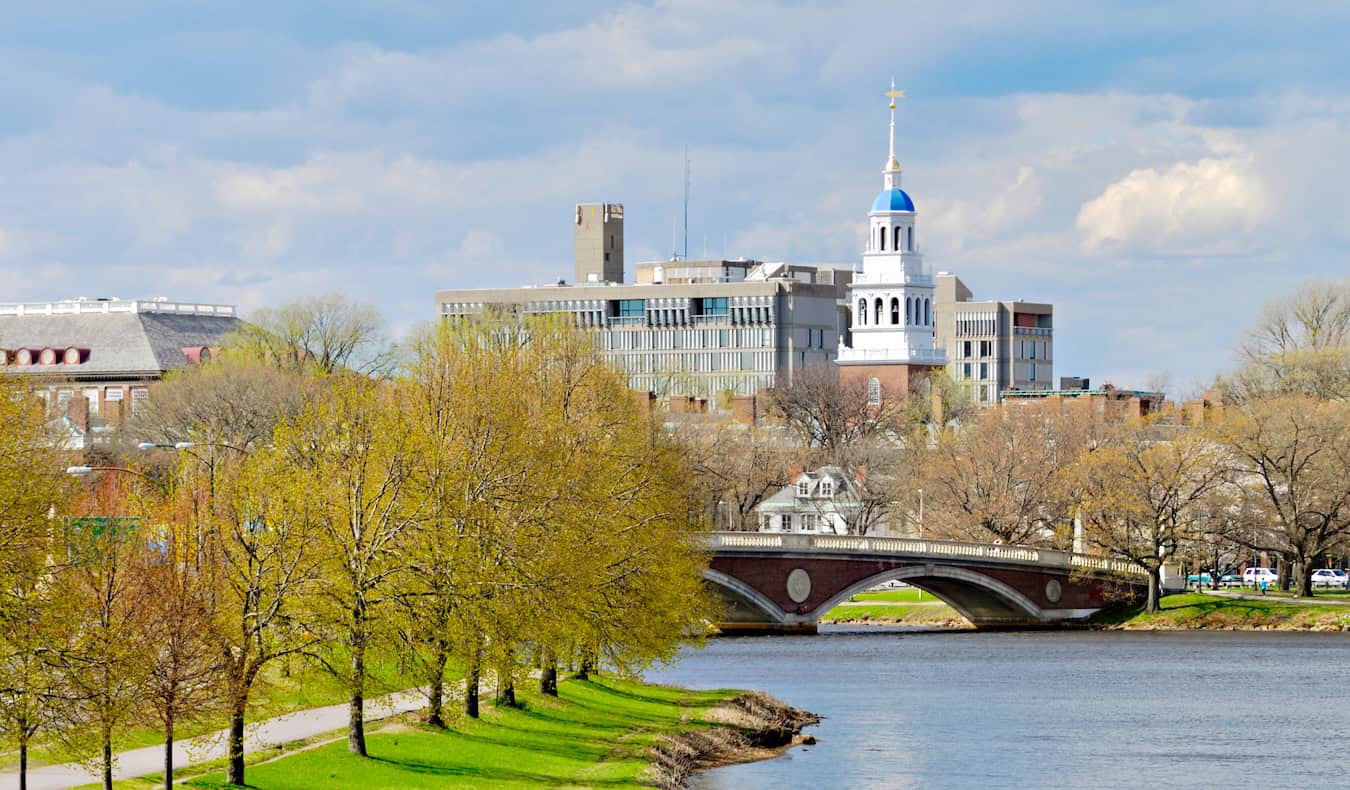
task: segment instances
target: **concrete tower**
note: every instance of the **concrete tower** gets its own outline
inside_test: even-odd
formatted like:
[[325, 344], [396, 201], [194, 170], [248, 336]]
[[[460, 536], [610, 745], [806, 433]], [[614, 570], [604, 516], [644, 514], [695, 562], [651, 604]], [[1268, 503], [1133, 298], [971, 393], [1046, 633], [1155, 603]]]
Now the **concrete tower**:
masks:
[[883, 188], [873, 201], [868, 217], [869, 236], [863, 255], [863, 270], [855, 279], [848, 292], [849, 334], [847, 345], [841, 347], [838, 359], [842, 378], [867, 380], [870, 393], [880, 402], [883, 391], [888, 399], [907, 396], [917, 377], [945, 364], [945, 354], [934, 346], [935, 299], [934, 280], [918, 252], [917, 213], [913, 201], [901, 187], [901, 168], [895, 154], [895, 99], [904, 96], [892, 86], [890, 97], [889, 153], [883, 171]]
[[590, 282], [602, 282], [623, 283], [624, 273], [623, 205], [619, 204], [580, 204], [576, 206], [574, 241], [574, 282], [580, 284]]

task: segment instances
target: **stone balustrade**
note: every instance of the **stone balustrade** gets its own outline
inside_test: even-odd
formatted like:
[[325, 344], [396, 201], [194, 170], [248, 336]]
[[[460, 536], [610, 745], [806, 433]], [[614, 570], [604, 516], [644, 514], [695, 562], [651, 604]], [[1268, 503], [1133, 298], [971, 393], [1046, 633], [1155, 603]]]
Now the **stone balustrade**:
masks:
[[785, 533], [720, 532], [707, 534], [705, 544], [711, 551], [764, 550], [780, 550], [785, 553], [799, 552], [843, 554], [902, 555], [916, 558], [982, 560], [1066, 570], [1076, 569], [1129, 576], [1145, 576], [1147, 571], [1132, 563], [1111, 558], [1032, 547], [882, 536], [828, 535]]

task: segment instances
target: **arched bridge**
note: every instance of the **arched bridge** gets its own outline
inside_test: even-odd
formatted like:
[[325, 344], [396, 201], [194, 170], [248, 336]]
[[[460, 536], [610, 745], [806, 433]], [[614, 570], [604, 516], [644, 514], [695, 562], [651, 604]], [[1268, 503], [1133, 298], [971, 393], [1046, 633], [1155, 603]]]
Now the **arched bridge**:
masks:
[[1040, 626], [1084, 620], [1146, 590], [1147, 578], [1138, 567], [1112, 559], [1030, 547], [904, 538], [777, 533], [722, 532], [709, 534], [705, 540], [713, 556], [704, 577], [720, 591], [726, 605], [723, 631], [814, 631], [819, 618], [852, 595], [887, 581], [898, 580], [922, 589], [949, 604], [978, 627]]

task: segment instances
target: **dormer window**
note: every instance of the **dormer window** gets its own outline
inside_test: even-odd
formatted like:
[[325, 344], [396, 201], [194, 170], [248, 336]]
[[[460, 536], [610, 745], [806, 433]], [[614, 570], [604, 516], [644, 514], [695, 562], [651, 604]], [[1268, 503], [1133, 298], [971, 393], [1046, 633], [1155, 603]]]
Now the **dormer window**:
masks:
[[810, 484], [808, 480], [797, 484], [797, 492], [799, 497], [805, 497], [810, 495]]
[[819, 495], [823, 497], [832, 497], [834, 493], [833, 480], [822, 480], [820, 484]]

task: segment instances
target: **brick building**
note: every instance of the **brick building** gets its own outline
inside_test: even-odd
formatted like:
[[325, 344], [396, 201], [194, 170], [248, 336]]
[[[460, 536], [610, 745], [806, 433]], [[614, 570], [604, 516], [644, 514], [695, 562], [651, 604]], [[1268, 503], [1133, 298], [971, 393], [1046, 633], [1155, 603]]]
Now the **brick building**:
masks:
[[68, 445], [75, 449], [88, 448], [113, 431], [150, 396], [149, 385], [171, 370], [208, 361], [220, 346], [225, 336], [240, 326], [234, 306], [172, 302], [165, 300], [78, 299], [47, 303], [0, 303], [0, 369], [5, 375], [25, 377], [35, 394], [46, 402], [54, 419], [62, 422]]

